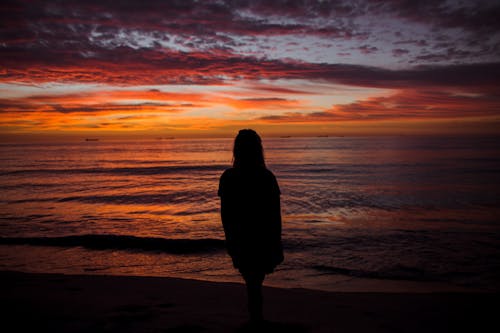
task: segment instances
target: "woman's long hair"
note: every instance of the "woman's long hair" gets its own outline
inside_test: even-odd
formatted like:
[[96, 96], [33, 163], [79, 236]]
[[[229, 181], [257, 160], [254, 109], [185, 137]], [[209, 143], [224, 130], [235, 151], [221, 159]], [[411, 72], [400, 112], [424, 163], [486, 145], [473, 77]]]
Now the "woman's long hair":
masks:
[[239, 132], [234, 141], [233, 154], [233, 167], [266, 167], [265, 164], [263, 148], [260, 136], [252, 129], [243, 129], [239, 131]]

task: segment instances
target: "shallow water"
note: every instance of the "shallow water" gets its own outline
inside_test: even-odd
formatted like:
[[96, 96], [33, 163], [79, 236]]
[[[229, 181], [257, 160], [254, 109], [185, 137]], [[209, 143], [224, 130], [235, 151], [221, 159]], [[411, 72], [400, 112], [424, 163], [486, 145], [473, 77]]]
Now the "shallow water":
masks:
[[[477, 137], [446, 138], [440, 137], [330, 137], [326, 138], [283, 138], [263, 139], [268, 167], [276, 174], [282, 192], [283, 230], [286, 260], [269, 279], [271, 284], [286, 287], [308, 286], [324, 289], [344, 278], [359, 277], [371, 279], [437, 281], [457, 285], [497, 290], [500, 273], [500, 139]], [[231, 139], [128, 141], [116, 141], [4, 144], [0, 146], [0, 269], [78, 273], [126, 274], [187, 277], [221, 281], [240, 281], [223, 249], [223, 234], [219, 219], [217, 189], [219, 175], [231, 164]], [[208, 247], [196, 240], [214, 240]]]

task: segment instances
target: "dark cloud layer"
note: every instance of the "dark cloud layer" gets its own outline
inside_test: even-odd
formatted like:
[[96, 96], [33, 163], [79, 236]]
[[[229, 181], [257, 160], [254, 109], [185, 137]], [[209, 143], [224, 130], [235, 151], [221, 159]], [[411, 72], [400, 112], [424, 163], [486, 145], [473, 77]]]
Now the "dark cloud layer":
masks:
[[498, 87], [500, 74], [500, 63], [471, 64], [440, 66], [421, 66], [405, 70], [392, 70], [367, 66], [343, 64], [316, 64], [293, 61], [269, 60], [220, 53], [216, 55], [199, 53], [169, 52], [145, 49], [139, 51], [125, 47], [104, 51], [92, 59], [73, 53], [62, 61], [58, 61], [57, 52], [47, 52], [46, 57], [38, 56], [36, 52], [32, 54], [24, 54], [13, 49], [5, 52], [6, 57], [3, 61], [5, 68], [0, 75], [0, 81], [45, 82], [91, 82], [125, 85], [164, 84], [212, 84], [234, 79], [297, 79], [320, 80], [335, 83], [366, 87], [397, 88], [420, 86], [448, 86], [482, 88], [489, 86]]
[[[470, 45], [470, 49], [461, 49], [445, 35], [441, 45], [429, 45], [427, 40], [402, 39], [395, 41], [392, 52], [395, 57], [411, 56], [410, 63], [438, 63], [452, 60], [456, 63], [461, 63], [460, 59], [476, 58], [482, 55], [500, 54], [500, 41], [487, 41], [492, 32], [500, 32], [500, 4], [495, 1], [466, 1], [461, 5], [446, 1], [300, 1], [296, 0], [276, 1], [129, 1], [76, 1], [3, 1], [0, 13], [0, 50], [2, 54], [1, 66], [9, 68], [30, 69], [38, 65], [81, 66], [86, 70], [93, 71], [88, 59], [101, 64], [121, 62], [130, 66], [130, 61], [154, 61], [162, 57], [161, 50], [170, 56], [176, 51], [222, 55], [221, 61], [227, 61], [229, 54], [240, 58], [239, 47], [259, 48], [257, 37], [282, 36], [295, 35], [304, 40], [312, 36], [319, 36], [329, 41], [358, 40], [359, 44], [354, 49], [367, 56], [359, 65], [370, 65], [369, 56], [381, 49], [369, 43], [370, 35], [380, 32], [363, 29], [357, 21], [377, 15], [429, 25], [434, 28], [438, 40], [440, 28], [460, 28]], [[417, 47], [423, 50], [414, 55], [403, 45]], [[196, 55], [185, 59], [186, 63], [196, 59]], [[350, 54], [347, 50], [338, 54]]]

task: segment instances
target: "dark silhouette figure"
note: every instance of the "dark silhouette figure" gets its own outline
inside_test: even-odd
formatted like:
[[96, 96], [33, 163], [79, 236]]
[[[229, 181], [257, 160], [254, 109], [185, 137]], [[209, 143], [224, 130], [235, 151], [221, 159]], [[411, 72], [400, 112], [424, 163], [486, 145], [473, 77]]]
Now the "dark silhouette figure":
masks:
[[277, 265], [284, 261], [281, 239], [280, 189], [273, 173], [266, 168], [261, 140], [258, 134], [250, 129], [239, 130], [234, 142], [233, 155], [233, 167], [225, 171], [220, 178], [218, 194], [221, 198], [221, 217], [226, 239], [226, 248], [232, 259], [234, 267], [239, 270], [246, 283], [248, 299], [248, 308], [251, 322], [259, 323], [263, 321], [262, 306], [262, 284], [266, 274], [272, 273]]

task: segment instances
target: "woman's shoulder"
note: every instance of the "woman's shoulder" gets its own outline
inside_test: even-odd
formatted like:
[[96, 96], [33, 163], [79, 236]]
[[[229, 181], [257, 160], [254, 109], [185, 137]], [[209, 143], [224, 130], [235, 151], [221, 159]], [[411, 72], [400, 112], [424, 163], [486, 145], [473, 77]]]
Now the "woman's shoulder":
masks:
[[270, 181], [274, 181], [276, 178], [272, 171], [265, 167], [261, 168], [260, 167], [257, 171], [256, 169], [256, 175], [260, 178], [264, 180]]
[[222, 179], [226, 179], [242, 177], [247, 178], [255, 178], [255, 177], [275, 180], [275, 176], [272, 171], [264, 167], [254, 168], [247, 168], [249, 169], [232, 167], [223, 171], [220, 177]]
[[224, 171], [221, 175], [219, 180], [220, 186], [226, 186], [226, 184], [231, 184], [238, 181], [238, 178], [240, 178], [238, 174], [238, 170], [237, 170], [233, 167], [232, 167], [225, 170]]
[[273, 172], [267, 168], [263, 168], [263, 172], [266, 176], [271, 178], [275, 178], [275, 176]]
[[227, 169], [223, 171], [223, 172], [220, 177], [221, 179], [230, 177], [234, 175], [236, 171], [234, 167], [231, 167]]
[[270, 193], [275, 192], [281, 193], [279, 187], [277, 180], [273, 172], [267, 168], [262, 168], [258, 171], [258, 175], [256, 178], [256, 182], [269, 189], [270, 189]]

